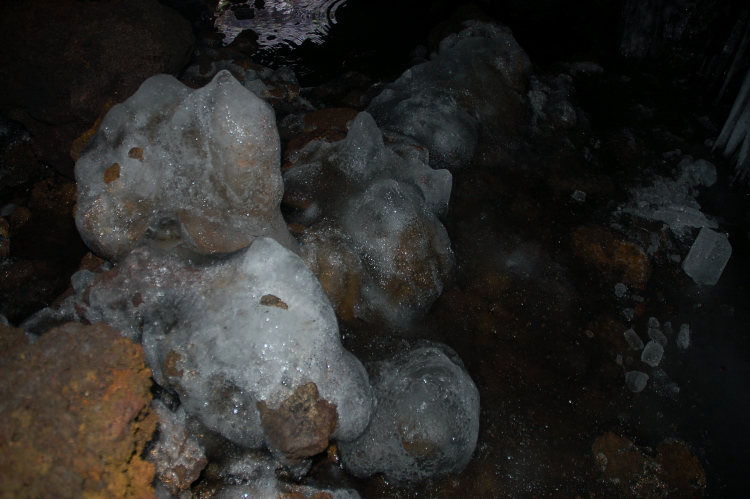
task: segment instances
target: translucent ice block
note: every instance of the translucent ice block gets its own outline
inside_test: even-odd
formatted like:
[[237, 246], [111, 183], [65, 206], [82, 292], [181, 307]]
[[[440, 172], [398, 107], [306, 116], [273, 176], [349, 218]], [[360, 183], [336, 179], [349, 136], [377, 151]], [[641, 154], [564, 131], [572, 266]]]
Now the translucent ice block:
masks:
[[700, 232], [683, 263], [683, 269], [696, 283], [704, 285], [713, 285], [717, 283], [731, 255], [731, 246], [726, 236], [704, 227]]

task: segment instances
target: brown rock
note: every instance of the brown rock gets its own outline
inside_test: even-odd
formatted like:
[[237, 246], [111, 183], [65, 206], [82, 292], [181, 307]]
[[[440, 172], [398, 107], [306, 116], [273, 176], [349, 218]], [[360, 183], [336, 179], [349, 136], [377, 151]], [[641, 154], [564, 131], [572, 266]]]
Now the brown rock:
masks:
[[5, 218], [0, 217], [0, 260], [5, 259], [8, 255], [10, 251], [10, 241], [9, 224]]
[[159, 436], [148, 455], [148, 459], [155, 464], [157, 477], [167, 488], [171, 494], [176, 496], [189, 489], [192, 483], [196, 481], [208, 462], [203, 449], [195, 438], [188, 433], [186, 426], [186, 418], [184, 410], [178, 410], [175, 414], [171, 411], [161, 402], [157, 400], [152, 405], [159, 418]]
[[292, 395], [281, 403], [278, 409], [270, 409], [263, 400], [257, 404], [261, 417], [261, 423], [271, 445], [282, 452], [290, 459], [301, 459], [313, 456], [327, 450], [329, 437], [336, 427], [338, 418], [336, 407], [320, 397], [315, 383], [310, 383], [298, 387]]
[[683, 443], [676, 441], [664, 441], [658, 445], [656, 457], [647, 454], [627, 438], [609, 432], [597, 438], [592, 447], [595, 461], [603, 479], [609, 484], [618, 488], [623, 497], [649, 498], [670, 496], [684, 498], [702, 498], [706, 485], [706, 475], [699, 462], [689, 451]]
[[651, 276], [652, 270], [650, 258], [646, 252], [636, 245], [623, 239], [612, 231], [597, 227], [582, 226], [577, 229], [572, 237], [572, 248], [575, 254], [596, 271], [600, 272], [610, 279], [638, 289], [644, 289]]
[[18, 345], [0, 355], [0, 396], [5, 408], [0, 414], [0, 475], [2, 497], [25, 498], [51, 497], [62, 498], [139, 498], [154, 497], [152, 485], [155, 467], [139, 458], [156, 425], [156, 416], [149, 410], [151, 380], [149, 371], [145, 366], [142, 348], [121, 336], [118, 332], [103, 324], [88, 326], [69, 324], [50, 331], [32, 345]]

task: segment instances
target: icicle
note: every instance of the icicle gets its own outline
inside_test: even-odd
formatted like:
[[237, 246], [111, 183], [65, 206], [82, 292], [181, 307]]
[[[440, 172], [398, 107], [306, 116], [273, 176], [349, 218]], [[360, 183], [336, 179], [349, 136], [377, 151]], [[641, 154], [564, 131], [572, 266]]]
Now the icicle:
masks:
[[[750, 15], [750, 9], [745, 9], [742, 13], [740, 18], [735, 25], [720, 56], [721, 62], [720, 72], [724, 72], [727, 62], [734, 51], [735, 55], [725, 77], [724, 82], [716, 98], [715, 104], [719, 103], [739, 66], [742, 64], [744, 53], [750, 40], [750, 23], [747, 22]], [[740, 42], [740, 35], [743, 36]]]
[[[744, 81], [728, 117], [716, 142], [713, 149], [721, 151], [724, 157], [736, 161], [736, 174], [733, 180], [747, 181], [750, 168], [750, 68], [746, 74]], [[739, 148], [739, 154], [736, 153]]]

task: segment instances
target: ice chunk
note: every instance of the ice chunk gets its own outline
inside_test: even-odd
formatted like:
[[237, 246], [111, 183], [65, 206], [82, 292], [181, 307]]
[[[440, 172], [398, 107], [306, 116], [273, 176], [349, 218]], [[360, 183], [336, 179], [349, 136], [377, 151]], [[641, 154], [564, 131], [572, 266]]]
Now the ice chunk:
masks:
[[663, 347], [666, 347], [668, 340], [666, 336], [662, 331], [656, 328], [649, 327], [647, 333], [650, 339], [658, 343]]
[[625, 374], [626, 385], [632, 392], [637, 393], [641, 392], [646, 387], [649, 377], [647, 374], [637, 371], [630, 371]]
[[628, 289], [626, 285], [623, 283], [617, 283], [615, 286], [615, 293], [616, 297], [620, 298], [624, 297], [627, 293]]
[[578, 190], [576, 190], [572, 193], [571, 197], [576, 201], [580, 203], [581, 203], [585, 202], [586, 198], [586, 193], [582, 191]]
[[684, 350], [688, 348], [690, 344], [690, 329], [688, 324], [682, 324], [679, 331], [677, 339], [677, 344], [679, 348]]
[[713, 285], [717, 283], [731, 255], [732, 248], [726, 236], [704, 227], [700, 232], [683, 263], [683, 270], [697, 283], [703, 285]]
[[201, 253], [229, 252], [245, 247], [257, 236], [266, 235], [293, 249], [297, 244], [288, 232], [279, 208], [283, 190], [280, 168], [280, 146], [273, 108], [244, 88], [226, 71], [221, 71], [203, 88], [194, 91], [168, 75], [158, 75], [147, 80], [131, 98], [111, 109], [75, 166], [78, 189], [76, 223], [83, 239], [96, 253], [118, 262], [153, 228], [168, 221], [177, 223], [174, 236]]
[[207, 427], [240, 445], [256, 448], [268, 442], [258, 407], [260, 401], [273, 411], [296, 394], [299, 387], [314, 383], [321, 398], [336, 407], [337, 425], [330, 437], [342, 440], [353, 440], [364, 430], [369, 420], [373, 402], [367, 375], [361, 363], [341, 346], [335, 314], [318, 281], [300, 258], [271, 239], [256, 238], [250, 247], [223, 258], [209, 258], [180, 251], [166, 251], [153, 244], [137, 248], [114, 270], [104, 274], [78, 299], [77, 305], [90, 322], [105, 321], [132, 338], [141, 338], [148, 364], [157, 383], [177, 391], [187, 414], [198, 419]]
[[640, 350], [644, 348], [644, 344], [636, 332], [632, 329], [629, 329], [624, 332], [624, 336], [630, 347], [635, 350]]
[[455, 354], [445, 347], [427, 346], [396, 355], [393, 359], [382, 362], [374, 375], [377, 395], [377, 408], [365, 433], [355, 441], [340, 443], [345, 469], [361, 478], [381, 471], [390, 479], [404, 481], [418, 481], [431, 476], [460, 471], [469, 462], [477, 440], [479, 423], [479, 394], [473, 382]]
[[650, 317], [648, 321], [648, 327], [650, 328], [654, 328], [658, 329], [660, 327], [660, 323], [658, 319], [655, 317]]
[[661, 344], [655, 341], [649, 341], [646, 345], [643, 351], [641, 356], [641, 360], [652, 367], [656, 367], [660, 362], [663, 355], [664, 350]]

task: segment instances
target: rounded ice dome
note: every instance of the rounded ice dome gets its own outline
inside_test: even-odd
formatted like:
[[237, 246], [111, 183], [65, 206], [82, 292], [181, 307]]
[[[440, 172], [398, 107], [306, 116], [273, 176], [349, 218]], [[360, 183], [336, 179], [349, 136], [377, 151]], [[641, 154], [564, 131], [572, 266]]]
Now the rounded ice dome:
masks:
[[365, 477], [382, 471], [390, 480], [417, 482], [431, 476], [460, 471], [468, 464], [476, 444], [479, 425], [479, 392], [455, 352], [446, 347], [431, 345], [396, 355], [393, 359], [381, 362], [373, 373], [377, 400], [376, 410], [366, 431], [356, 441], [339, 443], [345, 469], [357, 477]]

